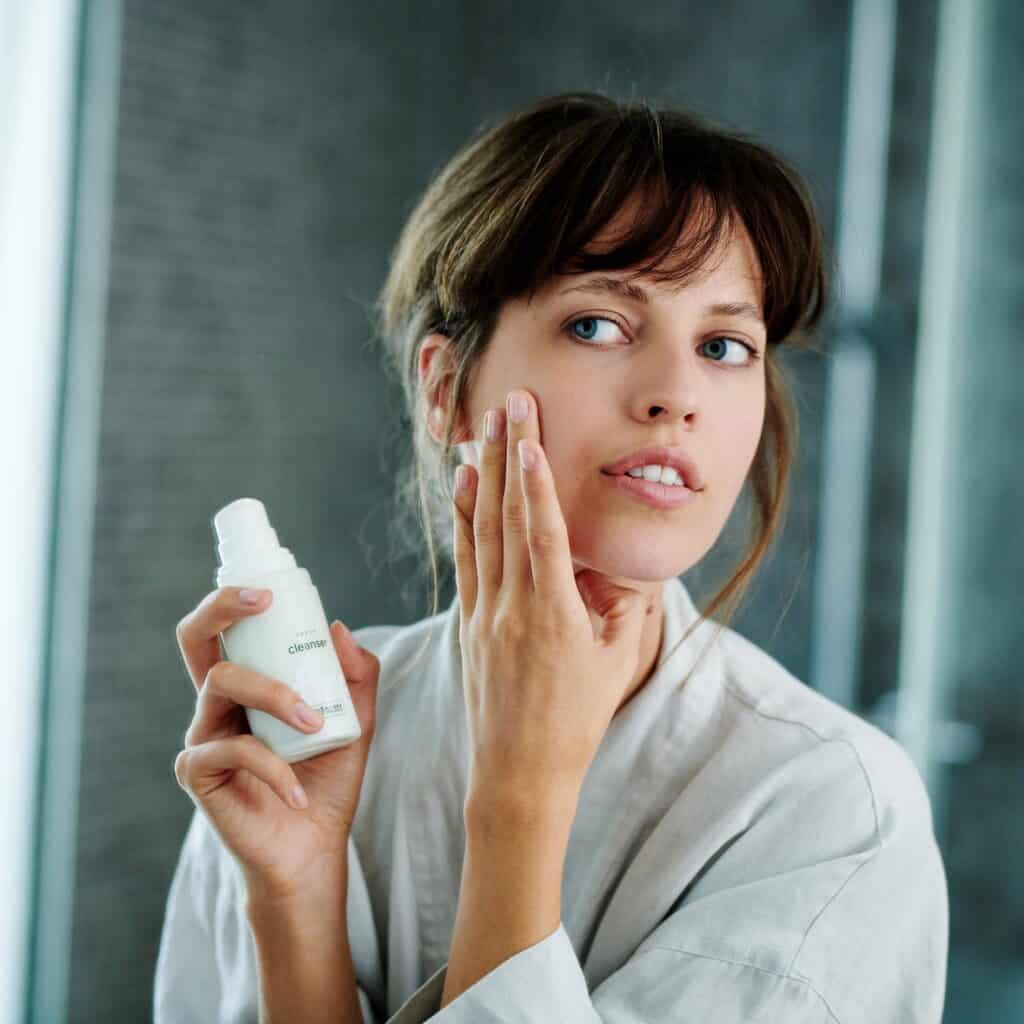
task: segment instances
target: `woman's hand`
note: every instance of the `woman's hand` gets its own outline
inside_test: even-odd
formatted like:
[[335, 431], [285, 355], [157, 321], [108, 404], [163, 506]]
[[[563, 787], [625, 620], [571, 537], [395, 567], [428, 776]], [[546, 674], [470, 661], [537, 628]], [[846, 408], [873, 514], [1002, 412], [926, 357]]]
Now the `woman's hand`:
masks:
[[[461, 614], [460, 637], [464, 694], [471, 747], [471, 769], [467, 805], [496, 800], [503, 807], [533, 808], [541, 798], [574, 804], [588, 768], [636, 670], [646, 602], [640, 592], [616, 586], [606, 576], [588, 569], [574, 575], [567, 530], [550, 469], [540, 442], [536, 399], [520, 388], [527, 403], [526, 421], [503, 428], [504, 410], [490, 410], [499, 423], [499, 438], [483, 440], [479, 475], [467, 466], [468, 488], [455, 496], [454, 549]], [[521, 468], [516, 446], [523, 438], [537, 455], [534, 469]]]
[[[206, 816], [240, 864], [252, 894], [283, 901], [322, 884], [347, 869], [347, 841], [357, 805], [374, 728], [379, 659], [359, 645], [340, 621], [330, 625], [331, 634], [363, 733], [356, 742], [289, 765], [249, 731], [243, 707], [260, 709], [309, 734], [315, 734], [323, 724], [305, 725], [295, 712], [301, 696], [286, 684], [220, 658], [219, 634], [240, 619], [261, 613], [273, 600], [268, 591], [256, 606], [242, 603], [238, 587], [222, 587], [207, 595], [179, 624], [176, 631], [179, 646], [197, 695], [195, 712], [174, 765], [176, 779]], [[299, 783], [307, 801], [304, 806], [294, 793]]]

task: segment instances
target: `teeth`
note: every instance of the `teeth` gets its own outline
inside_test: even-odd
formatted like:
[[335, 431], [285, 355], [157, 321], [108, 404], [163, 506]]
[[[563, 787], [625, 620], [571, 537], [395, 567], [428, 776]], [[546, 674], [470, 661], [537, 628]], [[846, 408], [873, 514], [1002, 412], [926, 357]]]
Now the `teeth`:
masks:
[[685, 486], [677, 470], [672, 467], [664, 467], [657, 465], [646, 465], [628, 470], [625, 474], [637, 479], [642, 478], [648, 481], [657, 482], [670, 486]]

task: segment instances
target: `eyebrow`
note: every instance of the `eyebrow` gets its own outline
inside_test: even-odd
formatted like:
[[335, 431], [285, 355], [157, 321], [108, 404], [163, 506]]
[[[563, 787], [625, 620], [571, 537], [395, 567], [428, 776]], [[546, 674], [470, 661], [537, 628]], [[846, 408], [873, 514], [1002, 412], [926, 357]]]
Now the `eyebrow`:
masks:
[[[613, 277], [601, 276], [590, 279], [583, 284], [564, 289], [557, 294], [564, 294], [575, 291], [598, 294], [611, 292], [642, 304], [650, 305], [650, 296], [644, 289], [630, 282]], [[711, 304], [705, 308], [704, 315], [734, 316], [751, 320], [763, 325], [763, 320], [758, 308], [750, 303], [737, 301]]]

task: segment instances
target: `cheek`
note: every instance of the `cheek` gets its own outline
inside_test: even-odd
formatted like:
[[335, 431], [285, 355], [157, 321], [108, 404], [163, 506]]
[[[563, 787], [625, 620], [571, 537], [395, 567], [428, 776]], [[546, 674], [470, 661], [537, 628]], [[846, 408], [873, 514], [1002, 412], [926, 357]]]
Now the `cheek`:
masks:
[[759, 447], [763, 435], [765, 416], [765, 399], [762, 391], [759, 402], [754, 413], [746, 424], [748, 443], [748, 466], [752, 462]]
[[723, 489], [739, 491], [754, 461], [761, 439], [763, 427], [763, 412], [749, 409], [740, 410], [716, 423], [715, 428], [709, 432], [714, 438], [714, 444], [707, 450], [705, 472], [711, 484], [718, 482]]
[[732, 406], [728, 425], [722, 423], [722, 429], [730, 432], [735, 440], [735, 447], [742, 451], [749, 452], [751, 458], [759, 443], [764, 424], [766, 403], [764, 390], [762, 385], [743, 400]]
[[581, 516], [586, 520], [586, 510], [593, 507], [598, 488], [602, 485], [599, 475], [600, 460], [580, 444], [573, 444], [563, 438], [545, 446], [545, 452], [549, 462], [559, 506], [564, 518], [571, 520]]

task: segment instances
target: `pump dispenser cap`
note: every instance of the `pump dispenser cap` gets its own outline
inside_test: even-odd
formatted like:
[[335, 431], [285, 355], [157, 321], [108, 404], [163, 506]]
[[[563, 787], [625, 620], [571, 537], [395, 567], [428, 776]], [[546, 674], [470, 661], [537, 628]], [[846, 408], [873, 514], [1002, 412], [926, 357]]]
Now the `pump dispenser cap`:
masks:
[[218, 543], [218, 554], [221, 564], [216, 575], [217, 586], [231, 583], [243, 584], [247, 578], [297, 566], [294, 556], [288, 549], [281, 546], [276, 531], [270, 524], [263, 501], [249, 497], [238, 499], [220, 509], [213, 518], [213, 527]]

